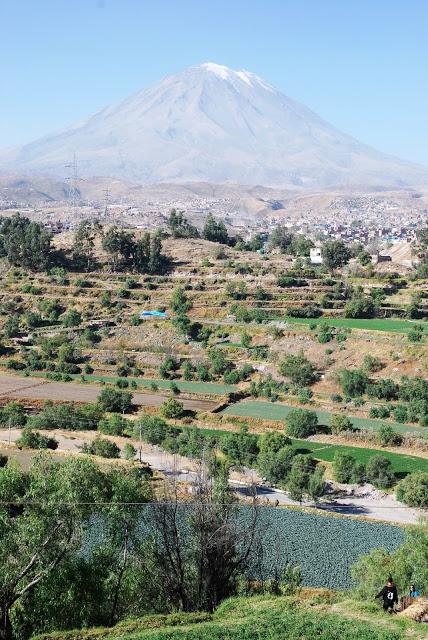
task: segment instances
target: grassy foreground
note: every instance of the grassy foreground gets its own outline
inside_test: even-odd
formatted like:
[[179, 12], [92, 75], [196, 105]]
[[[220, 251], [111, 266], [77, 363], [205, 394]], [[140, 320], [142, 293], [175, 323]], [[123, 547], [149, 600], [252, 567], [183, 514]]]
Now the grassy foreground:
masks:
[[426, 638], [424, 625], [384, 615], [376, 606], [365, 607], [330, 592], [306, 590], [299, 597], [265, 596], [233, 598], [223, 603], [214, 614], [178, 614], [150, 616], [121, 623], [112, 628], [103, 628], [38, 635], [34, 640], [136, 640], [148, 638], [152, 640], [310, 640], [317, 638], [321, 640], [403, 640], [407, 638]]

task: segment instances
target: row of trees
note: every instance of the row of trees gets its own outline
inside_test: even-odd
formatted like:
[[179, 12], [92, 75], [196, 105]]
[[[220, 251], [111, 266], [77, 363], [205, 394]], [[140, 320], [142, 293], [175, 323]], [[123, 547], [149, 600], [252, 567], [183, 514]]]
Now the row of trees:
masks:
[[165, 272], [170, 266], [170, 259], [162, 253], [162, 242], [160, 233], [153, 234], [145, 233], [140, 239], [136, 239], [134, 234], [114, 226], [105, 231], [98, 222], [85, 220], [81, 222], [75, 234], [73, 244], [69, 253], [54, 250], [52, 243], [52, 234], [42, 224], [16, 214], [9, 218], [0, 219], [0, 257], [6, 258], [11, 265], [21, 267], [35, 271], [40, 271], [57, 266], [65, 266], [71, 269], [90, 271], [98, 266], [95, 249], [98, 238], [113, 271], [126, 269], [145, 274], [157, 274]]
[[241, 580], [246, 582], [250, 566], [261, 566], [256, 557], [263, 539], [256, 503], [245, 508], [245, 519], [237, 512], [221, 465], [210, 465], [211, 473], [202, 468], [195, 492], [182, 505], [176, 492], [167, 486], [159, 501], [155, 501], [148, 483], [140, 475], [138, 467], [102, 470], [88, 458], [69, 458], [57, 463], [49, 457], [38, 456], [27, 472], [9, 464], [0, 468], [0, 640], [26, 639], [36, 633], [90, 626], [109, 626], [123, 619], [153, 613], [212, 611], [225, 598], [235, 593]]

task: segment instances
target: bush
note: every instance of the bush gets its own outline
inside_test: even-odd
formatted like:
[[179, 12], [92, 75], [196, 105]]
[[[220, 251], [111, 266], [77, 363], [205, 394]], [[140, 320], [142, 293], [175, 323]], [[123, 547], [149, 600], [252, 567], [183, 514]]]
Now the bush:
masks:
[[399, 387], [397, 383], [390, 379], [379, 379], [376, 383], [369, 385], [367, 388], [368, 395], [375, 398], [388, 400], [393, 400], [397, 399], [399, 391]]
[[428, 473], [423, 471], [410, 474], [397, 485], [396, 496], [398, 500], [412, 507], [427, 509], [428, 507]]
[[362, 368], [365, 372], [370, 373], [374, 373], [379, 371], [384, 368], [384, 365], [380, 358], [368, 354], [364, 357], [363, 362]]
[[80, 325], [82, 320], [81, 314], [76, 310], [74, 309], [70, 309], [67, 313], [62, 316], [62, 320], [64, 327], [76, 327]]
[[318, 421], [317, 414], [312, 411], [304, 409], [292, 409], [286, 418], [287, 430], [288, 435], [295, 438], [305, 438], [316, 433], [317, 431]]
[[349, 397], [353, 398], [362, 396], [365, 393], [369, 383], [369, 379], [365, 372], [359, 369], [353, 370], [343, 370], [341, 374], [341, 384], [344, 394]]
[[387, 424], [383, 424], [380, 428], [377, 435], [378, 441], [380, 445], [384, 447], [392, 445], [400, 445], [402, 442], [402, 438], [399, 434], [395, 432], [392, 426]]
[[408, 412], [406, 406], [402, 405], [396, 405], [393, 411], [393, 416], [396, 421], [400, 423], [405, 423], [408, 419]]
[[128, 391], [122, 391], [111, 388], [106, 388], [101, 391], [97, 401], [101, 408], [105, 411], [117, 413], [125, 413], [129, 412], [132, 406], [132, 393]]
[[184, 411], [183, 404], [173, 398], [170, 398], [162, 404], [160, 409], [162, 416], [168, 419], [181, 419], [184, 415]]
[[127, 425], [127, 420], [124, 419], [122, 415], [118, 414], [114, 414], [100, 420], [97, 427], [100, 432], [106, 435], [115, 435], [122, 436]]
[[58, 448], [58, 443], [56, 439], [52, 437], [45, 436], [36, 431], [34, 431], [29, 427], [25, 427], [22, 431], [20, 437], [16, 440], [16, 444], [19, 449], [49, 449], [54, 450]]
[[374, 455], [368, 462], [366, 468], [366, 474], [368, 482], [372, 483], [376, 487], [382, 489], [386, 489], [392, 486], [395, 481], [395, 476], [391, 468], [391, 461], [381, 455]]
[[354, 429], [353, 424], [350, 419], [346, 416], [342, 414], [332, 414], [330, 421], [330, 428], [332, 433], [337, 435], [345, 431], [351, 431]]
[[279, 366], [279, 370], [282, 375], [290, 379], [295, 384], [302, 386], [306, 386], [314, 383], [317, 378], [315, 366], [304, 356], [303, 350], [296, 356], [289, 354], [285, 356]]
[[130, 443], [125, 443], [123, 450], [123, 455], [126, 460], [131, 461], [135, 459], [136, 451], [135, 447]]
[[382, 405], [380, 406], [370, 408], [369, 415], [370, 418], [386, 418], [390, 417], [390, 412], [391, 414], [389, 407]]
[[322, 309], [314, 305], [309, 304], [298, 308], [287, 308], [286, 313], [289, 317], [306, 318], [317, 318], [322, 316]]
[[347, 302], [344, 308], [344, 314], [345, 318], [371, 318], [375, 316], [377, 310], [372, 298], [365, 296], [359, 296]]
[[113, 442], [109, 440], [97, 437], [89, 444], [86, 442], [82, 448], [82, 451], [89, 454], [111, 459], [120, 458], [120, 450], [118, 446]]

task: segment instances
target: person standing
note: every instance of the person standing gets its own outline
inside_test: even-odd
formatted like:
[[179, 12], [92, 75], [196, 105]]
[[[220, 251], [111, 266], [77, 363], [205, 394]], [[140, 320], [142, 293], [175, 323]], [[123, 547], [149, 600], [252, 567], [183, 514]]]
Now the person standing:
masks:
[[392, 613], [394, 612], [394, 608], [398, 601], [398, 594], [397, 589], [392, 578], [390, 577], [385, 585], [382, 589], [376, 596], [376, 598], [382, 598], [383, 602], [383, 608], [385, 612]]
[[409, 590], [409, 595], [411, 598], [415, 598], [420, 596], [420, 593], [415, 586], [415, 585], [411, 584]]

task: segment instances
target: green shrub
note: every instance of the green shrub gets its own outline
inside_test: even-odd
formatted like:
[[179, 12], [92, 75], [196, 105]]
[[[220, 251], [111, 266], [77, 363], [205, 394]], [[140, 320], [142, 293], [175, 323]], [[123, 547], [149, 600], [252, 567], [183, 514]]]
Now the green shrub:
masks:
[[111, 459], [118, 458], [120, 457], [120, 450], [118, 446], [113, 442], [109, 440], [97, 437], [90, 443], [85, 443], [82, 448], [82, 451], [89, 454]]
[[52, 437], [45, 436], [36, 431], [34, 431], [29, 427], [24, 427], [21, 433], [21, 436], [16, 440], [16, 444], [19, 449], [49, 449], [54, 450], [58, 447], [58, 443], [56, 439]]
[[295, 438], [305, 438], [316, 433], [318, 425], [318, 418], [316, 413], [312, 411], [304, 409], [292, 409], [286, 419], [287, 431], [288, 435]]

